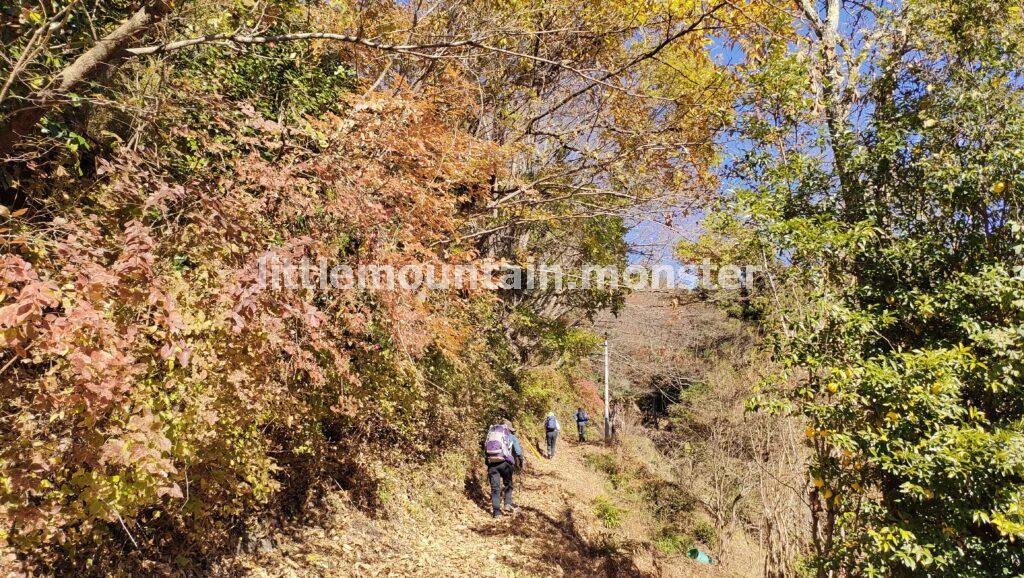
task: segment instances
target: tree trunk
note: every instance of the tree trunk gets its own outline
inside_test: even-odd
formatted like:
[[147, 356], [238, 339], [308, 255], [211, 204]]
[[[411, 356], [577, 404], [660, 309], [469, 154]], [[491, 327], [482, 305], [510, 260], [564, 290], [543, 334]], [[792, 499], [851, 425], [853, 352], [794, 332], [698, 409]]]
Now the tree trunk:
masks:
[[19, 142], [31, 133], [46, 113], [65, 99], [67, 95], [81, 88], [88, 82], [108, 73], [122, 64], [125, 59], [132, 55], [127, 51], [130, 43], [163, 19], [171, 9], [168, 0], [151, 0], [111, 32], [60, 72], [50, 83], [48, 87], [27, 97], [28, 105], [12, 112], [0, 123], [0, 158], [9, 157]]

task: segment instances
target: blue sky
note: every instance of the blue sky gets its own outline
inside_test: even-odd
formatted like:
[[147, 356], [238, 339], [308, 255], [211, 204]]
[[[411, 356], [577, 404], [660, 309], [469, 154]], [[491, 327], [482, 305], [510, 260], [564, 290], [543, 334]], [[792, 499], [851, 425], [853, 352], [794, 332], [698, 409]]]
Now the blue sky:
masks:
[[[624, 237], [632, 249], [628, 258], [630, 264], [649, 264], [653, 263], [681, 265], [674, 255], [674, 248], [681, 239], [694, 239], [700, 235], [703, 211], [690, 209], [685, 211], [678, 207], [673, 209], [660, 209], [652, 213], [649, 218], [642, 219], [633, 225]], [[745, 56], [741, 49], [721, 37], [715, 37], [710, 48], [712, 59], [722, 66], [733, 66], [743, 61]], [[723, 134], [717, 142], [726, 157], [740, 151], [739, 143], [734, 142], [727, 134]], [[669, 212], [673, 213], [672, 226], [665, 225], [664, 216]]]

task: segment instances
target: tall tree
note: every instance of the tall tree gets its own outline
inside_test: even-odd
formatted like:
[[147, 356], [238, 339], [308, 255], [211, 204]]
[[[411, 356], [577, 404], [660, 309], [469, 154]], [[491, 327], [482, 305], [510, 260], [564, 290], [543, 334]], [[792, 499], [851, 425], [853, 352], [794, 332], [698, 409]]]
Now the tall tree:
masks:
[[796, 298], [777, 298], [778, 357], [788, 366], [784, 403], [765, 395], [757, 400], [766, 408], [793, 407], [808, 418], [807, 441], [814, 455], [808, 492], [814, 520], [814, 563], [820, 576], [1013, 576], [1024, 570], [1024, 390], [1021, 374], [1024, 354], [1020, 223], [1024, 209], [1024, 105], [1021, 7], [1006, 1], [916, 0], [896, 4], [826, 1], [823, 5], [802, 1], [789, 34], [746, 45], [746, 60], [739, 70], [749, 89], [740, 103], [740, 129], [725, 176], [737, 187], [726, 203], [733, 217], [721, 220], [721, 231], [772, 257], [776, 278], [765, 288], [797, 288]]

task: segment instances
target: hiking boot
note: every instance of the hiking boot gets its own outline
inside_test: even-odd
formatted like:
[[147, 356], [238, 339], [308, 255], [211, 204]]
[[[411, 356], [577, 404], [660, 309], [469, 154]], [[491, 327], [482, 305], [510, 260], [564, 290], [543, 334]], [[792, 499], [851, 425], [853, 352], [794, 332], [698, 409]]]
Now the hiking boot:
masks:
[[508, 511], [511, 515], [515, 516], [519, 514], [521, 510], [519, 506], [506, 506], [506, 511]]
[[492, 517], [496, 519], [500, 518], [504, 515], [503, 514], [499, 509], [499, 511], [495, 511], [492, 513]]

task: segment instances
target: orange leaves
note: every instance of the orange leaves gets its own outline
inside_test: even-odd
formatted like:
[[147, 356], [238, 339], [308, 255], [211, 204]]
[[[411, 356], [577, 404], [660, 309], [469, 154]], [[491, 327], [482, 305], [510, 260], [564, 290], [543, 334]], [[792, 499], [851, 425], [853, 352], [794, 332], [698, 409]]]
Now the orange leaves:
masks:
[[[28, 416], [18, 436], [0, 430], [0, 447], [26, 439], [26, 449], [0, 454], [0, 477], [32, 467], [32, 443], [45, 441], [54, 461], [32, 477], [66, 489], [42, 499], [8, 498], [27, 513], [45, 511], [59, 532], [118, 514], [133, 528], [132, 517], [182, 498], [187, 464], [191, 510], [163, 509], [165, 521], [213, 524], [252, 511], [269, 501], [300, 455], [323, 461], [323, 444], [311, 438], [326, 423], [357, 439], [409, 435], [431, 414], [435, 400], [423, 384], [425, 358], [439, 351], [456, 357], [482, 338], [467, 318], [473, 295], [460, 290], [415, 293], [405, 290], [270, 286], [259, 283], [258, 256], [271, 253], [287, 259], [350, 265], [440, 264], [447, 260], [436, 241], [455, 237], [458, 209], [486, 190], [497, 150], [447, 126], [429, 103], [382, 98], [352, 101], [343, 115], [314, 119], [285, 131], [250, 108], [220, 101], [205, 103], [209, 123], [178, 123], [170, 138], [193, 144], [161, 158], [124, 149], [116, 158], [102, 161], [86, 202], [72, 207], [54, 205], [68, 234], [57, 239], [40, 230], [33, 241], [48, 248], [47, 257], [0, 256], [0, 331], [1, 354], [25, 356], [8, 370], [18, 385], [5, 409]], [[474, 260], [473, 251], [457, 252], [456, 264]]]

